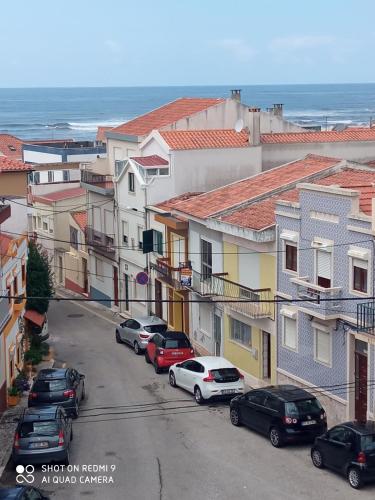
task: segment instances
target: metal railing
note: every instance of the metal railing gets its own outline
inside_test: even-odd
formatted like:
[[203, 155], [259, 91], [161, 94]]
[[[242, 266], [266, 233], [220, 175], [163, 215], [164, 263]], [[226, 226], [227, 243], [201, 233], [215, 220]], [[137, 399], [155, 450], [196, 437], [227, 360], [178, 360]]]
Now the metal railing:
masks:
[[190, 262], [184, 263], [179, 263], [179, 267], [173, 267], [170, 262], [170, 258], [166, 257], [162, 258], [158, 258], [155, 263], [151, 263], [151, 268], [155, 270], [158, 274], [160, 279], [164, 282], [168, 284], [176, 289], [181, 289], [185, 288], [181, 285], [181, 269], [186, 268], [190, 268]]
[[112, 259], [115, 254], [115, 250], [114, 235], [108, 235], [99, 231], [98, 231], [91, 227], [87, 227], [86, 233], [87, 243], [89, 246], [93, 247], [95, 251]]
[[297, 278], [291, 278], [291, 281], [297, 285], [297, 297], [303, 301], [299, 304], [306, 308], [314, 309], [327, 316], [335, 316], [336, 310], [338, 314], [342, 306], [341, 295], [342, 297], [342, 287], [334, 287], [326, 288], [310, 282], [308, 277], [299, 277]]
[[366, 303], [361, 303], [357, 304], [357, 332], [364, 332], [375, 336], [375, 302], [368, 302]]
[[114, 189], [113, 178], [111, 175], [104, 175], [95, 173], [85, 170], [81, 170], [81, 183], [87, 184], [93, 186], [107, 190], [111, 190]]

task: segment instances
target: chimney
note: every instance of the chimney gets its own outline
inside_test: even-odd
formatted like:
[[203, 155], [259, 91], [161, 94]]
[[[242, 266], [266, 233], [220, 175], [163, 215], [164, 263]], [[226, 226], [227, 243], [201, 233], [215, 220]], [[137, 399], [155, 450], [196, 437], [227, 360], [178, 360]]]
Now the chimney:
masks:
[[241, 102], [241, 89], [231, 89], [231, 98], [236, 101], [239, 102]]
[[273, 107], [273, 111], [274, 115], [279, 117], [282, 118], [283, 118], [283, 104], [274, 104]]
[[258, 146], [260, 143], [260, 113], [261, 109], [259, 108], [249, 108], [250, 118], [249, 122], [250, 136], [249, 141], [252, 146]]

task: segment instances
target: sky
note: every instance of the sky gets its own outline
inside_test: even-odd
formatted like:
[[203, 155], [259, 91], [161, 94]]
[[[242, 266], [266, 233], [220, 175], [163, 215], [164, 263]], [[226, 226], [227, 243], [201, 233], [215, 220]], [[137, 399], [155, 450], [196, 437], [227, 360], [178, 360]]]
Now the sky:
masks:
[[163, 0], [65, 0], [52, 2], [45, 0], [13, 0], [1, 4], [0, 56], [1, 60], [0, 87], [112, 86], [215, 85], [224, 85], [236, 82], [242, 84], [261, 84], [375, 82], [374, 51], [375, 47], [374, 0]]

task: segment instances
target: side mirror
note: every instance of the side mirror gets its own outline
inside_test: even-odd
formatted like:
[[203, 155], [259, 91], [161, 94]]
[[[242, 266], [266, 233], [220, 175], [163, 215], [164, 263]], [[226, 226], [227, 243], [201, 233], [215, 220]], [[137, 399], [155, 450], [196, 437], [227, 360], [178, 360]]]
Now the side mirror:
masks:
[[125, 322], [124, 322], [120, 324], [120, 327], [125, 327]]
[[176, 367], [179, 368], [181, 367], [181, 364], [176, 364]]

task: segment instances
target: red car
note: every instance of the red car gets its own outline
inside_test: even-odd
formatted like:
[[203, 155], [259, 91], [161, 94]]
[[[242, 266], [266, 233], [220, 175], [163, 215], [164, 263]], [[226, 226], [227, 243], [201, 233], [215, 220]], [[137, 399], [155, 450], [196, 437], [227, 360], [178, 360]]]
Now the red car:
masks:
[[177, 362], [181, 362], [187, 359], [195, 357], [194, 351], [186, 334], [182, 332], [169, 331], [155, 333], [149, 340], [145, 352], [145, 359], [147, 363], [153, 363], [156, 373], [161, 373], [161, 371], [168, 368]]

